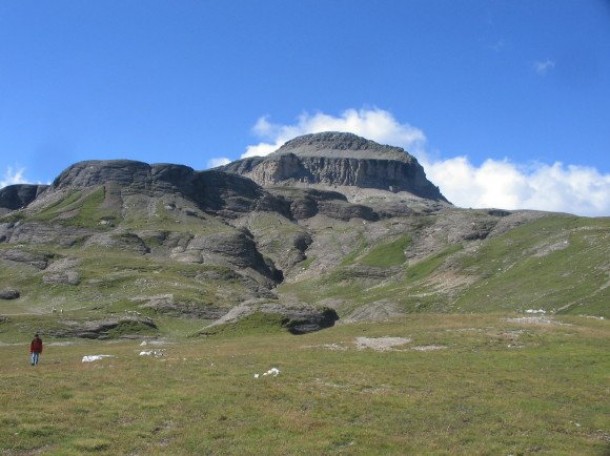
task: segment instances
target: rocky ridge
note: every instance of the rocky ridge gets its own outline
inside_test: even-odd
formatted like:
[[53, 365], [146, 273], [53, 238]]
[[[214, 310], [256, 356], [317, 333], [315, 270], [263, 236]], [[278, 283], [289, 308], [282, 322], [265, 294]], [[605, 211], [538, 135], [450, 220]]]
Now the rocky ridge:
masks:
[[[574, 231], [532, 231], [537, 243], [508, 251], [512, 259], [494, 259], [490, 270], [480, 255], [495, 241], [550, 215], [535, 211], [473, 210], [454, 208], [427, 178], [416, 159], [400, 148], [382, 145], [350, 134], [330, 132], [296, 138], [268, 156], [241, 160], [219, 168], [199, 172], [183, 165], [146, 163], [127, 160], [86, 161], [70, 166], [48, 186], [13, 185], [0, 190], [0, 314], [11, 311], [63, 317], [70, 325], [56, 324], [55, 334], [69, 335], [98, 333], [106, 337], [126, 334], [133, 325], [133, 314], [146, 320], [146, 332], [157, 332], [156, 317], [188, 319], [201, 322], [201, 335], [212, 334], [218, 325], [238, 324], [242, 317], [260, 313], [280, 315], [285, 328], [296, 334], [320, 329], [338, 322], [390, 318], [416, 311], [448, 311], [462, 308], [461, 296], [493, 285], [495, 275], [520, 268], [521, 252], [560, 252], [571, 247], [571, 236], [598, 236], [596, 231]], [[605, 281], [590, 298], [591, 303], [603, 298]], [[514, 296], [512, 305], [523, 306], [525, 302]], [[519, 237], [505, 242], [522, 244]]]

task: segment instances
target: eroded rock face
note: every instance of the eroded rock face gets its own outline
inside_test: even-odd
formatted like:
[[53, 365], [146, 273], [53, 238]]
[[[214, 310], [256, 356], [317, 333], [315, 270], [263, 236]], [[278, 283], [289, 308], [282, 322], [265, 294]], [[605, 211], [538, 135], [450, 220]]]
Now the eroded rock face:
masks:
[[329, 308], [319, 309], [307, 306], [293, 307], [276, 304], [265, 303], [261, 304], [251, 303], [245, 303], [231, 309], [226, 314], [210, 325], [202, 330], [200, 334], [205, 335], [214, 333], [212, 328], [220, 325], [233, 324], [246, 317], [255, 313], [270, 314], [278, 315], [282, 317], [282, 326], [293, 334], [298, 335], [317, 331], [334, 326], [335, 323], [339, 318], [335, 310]]
[[92, 234], [92, 231], [88, 229], [36, 222], [23, 223], [15, 222], [0, 224], [0, 243], [5, 242], [11, 244], [32, 244], [36, 245], [45, 244], [55, 244], [64, 247], [69, 247], [82, 241]]
[[4, 209], [14, 210], [22, 208], [26, 206], [48, 187], [47, 185], [16, 184], [14, 185], [10, 185], [0, 189], [0, 208], [6, 208]]
[[144, 189], [152, 185], [152, 167], [146, 163], [128, 160], [92, 160], [77, 163], [71, 166], [61, 173], [54, 181], [52, 185], [52, 189], [73, 188], [81, 188], [101, 185], [112, 182], [127, 187], [135, 189]]
[[284, 319], [283, 326], [287, 328], [290, 333], [297, 335], [304, 334], [317, 331], [334, 326], [335, 323], [339, 318], [336, 312], [332, 309], [312, 310], [314, 309], [287, 309], [283, 311]]
[[296, 190], [292, 189], [285, 191], [281, 188], [272, 188], [270, 192], [286, 200], [289, 205], [290, 217], [296, 220], [302, 220], [313, 217], [319, 213], [335, 219], [346, 221], [355, 218], [359, 218], [370, 221], [378, 220], [379, 216], [372, 208], [364, 205], [350, 203], [344, 195], [338, 192], [326, 191], [305, 188]]
[[289, 210], [286, 204], [262, 188], [252, 180], [241, 176], [217, 170], [209, 170], [198, 173], [197, 177], [184, 192], [187, 196], [195, 201], [204, 209], [226, 217], [233, 218], [249, 211], [273, 211], [288, 216]]
[[141, 303], [138, 308], [152, 310], [160, 314], [169, 315], [177, 317], [198, 318], [208, 320], [216, 320], [226, 314], [227, 310], [217, 306], [211, 305], [198, 305], [195, 303], [185, 301], [181, 301], [172, 294], [148, 296], [133, 298], [132, 301]]
[[19, 249], [5, 249], [0, 251], [0, 260], [2, 260], [27, 265], [40, 270], [46, 269], [51, 259], [51, 255]]
[[287, 214], [288, 208], [285, 204], [267, 192], [250, 179], [234, 174], [229, 174], [219, 170], [196, 171], [187, 166], [171, 164], [149, 164], [128, 160], [107, 160], [103, 161], [85, 161], [73, 165], [60, 174], [51, 187], [50, 191], [71, 188], [84, 188], [98, 186], [118, 186], [123, 193], [143, 193], [151, 195], [159, 195], [176, 193], [196, 203], [199, 208], [205, 211], [218, 213], [223, 216], [232, 217], [252, 210], [275, 211]]
[[85, 247], [98, 246], [104, 248], [116, 248], [125, 251], [130, 251], [142, 255], [149, 252], [149, 249], [141, 238], [135, 234], [127, 232], [117, 233], [102, 233], [91, 236], [84, 244]]
[[57, 337], [76, 337], [90, 339], [127, 338], [138, 337], [144, 334], [148, 335], [156, 333], [157, 326], [152, 319], [140, 316], [127, 316], [118, 318], [110, 318], [103, 320], [80, 322], [63, 321], [64, 329], [48, 331], [48, 334]]
[[416, 159], [403, 149], [379, 144], [349, 133], [327, 132], [298, 137], [288, 142], [274, 153], [264, 158], [259, 157], [237, 161], [222, 168], [227, 171], [247, 176], [264, 187], [299, 183], [304, 184], [321, 184], [329, 186], [349, 186], [387, 190], [392, 192], [405, 191], [417, 196], [434, 200], [447, 201], [436, 186], [427, 179], [423, 168]]
[[279, 155], [287, 153], [293, 153], [299, 156], [341, 158], [369, 159], [373, 156], [380, 159], [401, 161], [409, 163], [416, 159], [401, 148], [387, 145], [383, 145], [351, 133], [331, 131], [309, 134], [297, 137], [285, 143], [275, 154]]
[[257, 272], [273, 284], [280, 282], [283, 278], [281, 271], [277, 270], [273, 265], [268, 263], [258, 250], [256, 245], [249, 233], [237, 230], [221, 233], [215, 233], [204, 236], [197, 236], [191, 239], [187, 246], [183, 248], [176, 248], [172, 256], [179, 261], [193, 263], [202, 263], [222, 265], [228, 264], [241, 269], [251, 269]]

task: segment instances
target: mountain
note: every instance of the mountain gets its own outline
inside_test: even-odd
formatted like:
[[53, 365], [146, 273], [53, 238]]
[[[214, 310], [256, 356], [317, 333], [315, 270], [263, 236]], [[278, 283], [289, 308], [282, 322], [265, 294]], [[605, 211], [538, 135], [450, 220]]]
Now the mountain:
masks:
[[223, 167], [200, 172], [178, 164], [151, 164], [125, 160], [87, 161], [71, 165], [48, 186], [14, 185], [0, 189], [0, 331], [37, 330], [51, 336], [110, 337], [161, 333], [182, 324], [201, 334], [212, 334], [249, 319], [272, 321], [298, 334], [349, 321], [391, 318], [414, 312], [535, 312], [583, 314], [609, 318], [610, 286], [610, 220], [536, 211], [477, 210], [454, 207], [427, 178], [419, 162], [402, 149], [383, 145], [347, 133], [327, 132], [293, 139], [269, 156], [240, 160]]
[[302, 136], [289, 141], [269, 156], [249, 158], [230, 163], [220, 169], [249, 177], [263, 187], [276, 186], [309, 186], [318, 184], [327, 187], [353, 187], [386, 190], [392, 192], [408, 192], [415, 196], [431, 200], [447, 202], [437, 187], [427, 180], [423, 168], [416, 159], [401, 148], [378, 144], [350, 133], [334, 132], [326, 132]]

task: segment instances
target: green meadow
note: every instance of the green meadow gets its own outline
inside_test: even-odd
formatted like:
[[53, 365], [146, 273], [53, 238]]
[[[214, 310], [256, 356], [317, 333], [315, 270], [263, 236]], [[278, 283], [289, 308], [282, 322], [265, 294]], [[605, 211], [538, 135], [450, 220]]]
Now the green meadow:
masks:
[[[572, 316], [476, 314], [470, 315], [413, 314], [383, 323], [343, 324], [315, 333], [294, 337], [271, 322], [245, 320], [209, 336], [192, 336], [197, 330], [196, 320], [159, 321], [164, 338], [93, 341], [44, 338], [46, 347], [38, 367], [28, 365], [29, 329], [34, 322], [15, 316], [0, 325], [0, 455], [358, 455], [609, 455], [610, 451], [610, 324], [606, 319]], [[82, 363], [83, 355], [111, 355], [95, 362]], [[280, 370], [278, 375], [262, 375], [272, 368]], [[141, 351], [154, 351], [157, 355], [140, 356]]]

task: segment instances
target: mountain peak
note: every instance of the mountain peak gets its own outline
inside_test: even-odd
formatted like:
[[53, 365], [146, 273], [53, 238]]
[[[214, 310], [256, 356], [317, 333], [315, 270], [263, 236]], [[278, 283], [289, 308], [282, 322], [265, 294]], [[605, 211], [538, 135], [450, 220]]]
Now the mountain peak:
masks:
[[297, 137], [287, 142], [271, 155], [273, 156], [291, 154], [303, 157], [318, 157], [322, 156], [330, 158], [384, 159], [389, 160], [396, 160], [409, 163], [415, 159], [403, 149], [399, 147], [384, 145], [348, 132], [328, 131], [319, 133], [309, 134]]
[[351, 133], [330, 131], [300, 136], [288, 141], [275, 152], [265, 157], [252, 157], [233, 162], [221, 168], [225, 171], [240, 174], [253, 180], [263, 187], [290, 186], [314, 186], [333, 190], [337, 187], [350, 187], [356, 191], [364, 189], [375, 189], [393, 192], [407, 192], [417, 197], [435, 201], [448, 202], [437, 187], [427, 179], [423, 168], [414, 157], [401, 148], [387, 145], [383, 145]]

